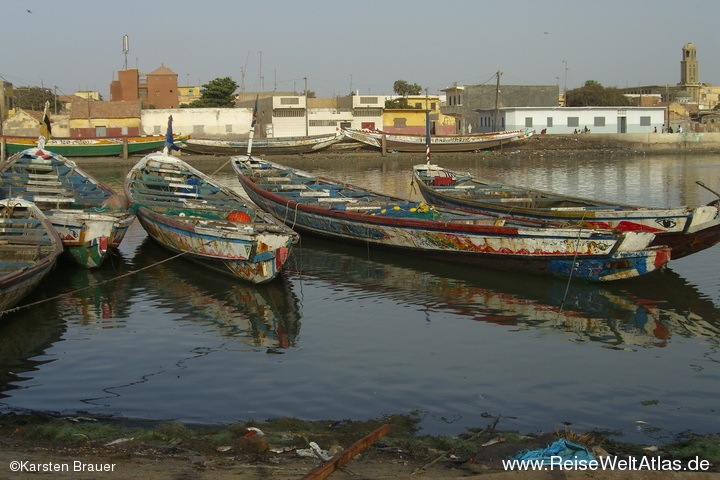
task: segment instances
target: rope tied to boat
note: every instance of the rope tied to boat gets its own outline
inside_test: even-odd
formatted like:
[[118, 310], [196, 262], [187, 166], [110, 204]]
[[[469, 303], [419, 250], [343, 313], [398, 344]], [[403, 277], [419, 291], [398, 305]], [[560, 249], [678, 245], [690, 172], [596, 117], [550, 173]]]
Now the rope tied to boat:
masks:
[[34, 302], [17, 306], [7, 310], [0, 311], [0, 317], [6, 314], [18, 311], [27, 308], [42, 304], [92, 288], [112, 282], [122, 278], [128, 277], [180, 257], [186, 254], [188, 252], [182, 252], [173, 256], [144, 267], [126, 273], [107, 280], [93, 283], [84, 287], [66, 292]]

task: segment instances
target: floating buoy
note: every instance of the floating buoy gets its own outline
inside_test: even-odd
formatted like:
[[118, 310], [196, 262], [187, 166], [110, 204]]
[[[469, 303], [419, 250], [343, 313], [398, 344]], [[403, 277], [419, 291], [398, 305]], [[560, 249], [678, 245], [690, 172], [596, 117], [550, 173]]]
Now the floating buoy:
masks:
[[251, 219], [249, 215], [244, 212], [238, 211], [234, 211], [236, 212], [232, 212], [227, 216], [228, 220], [236, 222], [242, 222], [247, 223], [251, 222]]

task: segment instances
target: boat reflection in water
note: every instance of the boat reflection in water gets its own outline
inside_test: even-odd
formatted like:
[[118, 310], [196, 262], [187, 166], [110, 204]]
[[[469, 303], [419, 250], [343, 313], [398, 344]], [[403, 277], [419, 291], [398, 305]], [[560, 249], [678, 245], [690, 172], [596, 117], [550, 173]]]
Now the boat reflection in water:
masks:
[[147, 300], [157, 302], [160, 306], [197, 322], [211, 325], [224, 336], [237, 338], [251, 347], [265, 347], [270, 352], [278, 353], [282, 350], [296, 346], [300, 328], [300, 312], [298, 302], [289, 284], [281, 276], [276, 281], [260, 285], [247, 284], [197, 270], [197, 266], [179, 257], [160, 264], [174, 255], [147, 238], [138, 246], [134, 259], [135, 269], [150, 267], [137, 274], [141, 279]]
[[426, 313], [449, 312], [479, 321], [508, 326], [521, 330], [536, 329], [546, 333], [563, 333], [575, 342], [599, 342], [605, 348], [624, 349], [667, 346], [671, 336], [717, 338], [720, 333], [720, 309], [672, 270], [666, 269], [653, 278], [598, 285], [580, 281], [544, 280], [506, 272], [490, 271], [453, 264], [444, 265], [438, 262], [420, 262], [413, 258], [350, 246], [312, 237], [304, 237], [292, 263], [300, 270], [291, 274], [318, 278], [336, 284], [415, 304], [424, 304]]
[[[50, 301], [32, 306], [33, 314], [29, 316], [27, 310], [23, 308], [5, 315], [0, 322], [0, 398], [6, 398], [11, 390], [19, 388], [16, 384], [33, 376], [27, 374], [39, 369], [45, 364], [53, 362], [55, 358], [42, 356], [48, 349], [61, 340], [66, 328], [65, 323], [54, 313], [56, 305], [54, 301]], [[42, 288], [26, 296], [24, 303], [42, 302], [44, 295]]]
[[128, 276], [130, 266], [121, 252], [116, 251], [100, 269], [79, 269], [65, 262], [48, 280], [48, 289], [56, 294], [55, 305], [56, 311], [55, 315], [65, 320], [68, 325], [93, 325], [103, 329], [123, 327], [130, 308], [133, 289], [136, 285], [136, 280]]

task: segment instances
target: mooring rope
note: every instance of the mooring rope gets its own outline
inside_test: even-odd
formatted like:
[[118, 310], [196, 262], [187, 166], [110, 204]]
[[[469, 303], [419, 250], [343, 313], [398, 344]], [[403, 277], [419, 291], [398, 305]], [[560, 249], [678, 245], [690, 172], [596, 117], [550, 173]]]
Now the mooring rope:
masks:
[[10, 309], [0, 312], [0, 316], [34, 306], [48, 302], [91, 288], [113, 282], [119, 279], [130, 276], [185, 255], [188, 252], [182, 252], [166, 259], [144, 267], [126, 273], [103, 281], [97, 282], [87, 286], [63, 293], [38, 301], [14, 307]]
[[[576, 261], [578, 254], [578, 250], [581, 232], [582, 234], [582, 226], [578, 231], [578, 236], [576, 242], [575, 253], [573, 257], [572, 267], [570, 273], [561, 304], [559, 312], [562, 312], [569, 292], [570, 285], [575, 269]], [[587, 211], [584, 211], [580, 221], [581, 226], [587, 212]]]

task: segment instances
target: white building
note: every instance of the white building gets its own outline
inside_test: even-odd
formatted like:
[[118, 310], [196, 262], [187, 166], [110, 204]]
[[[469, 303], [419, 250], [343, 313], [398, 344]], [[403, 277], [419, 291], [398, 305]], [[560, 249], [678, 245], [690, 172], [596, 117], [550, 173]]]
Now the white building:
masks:
[[[480, 132], [486, 132], [533, 128], [538, 133], [545, 129], [547, 134], [571, 134], [589, 129], [590, 133], [651, 133], [655, 131], [660, 132], [665, 121], [666, 109], [662, 107], [511, 107], [494, 110], [477, 110]], [[494, 129], [496, 114], [499, 127]]]

